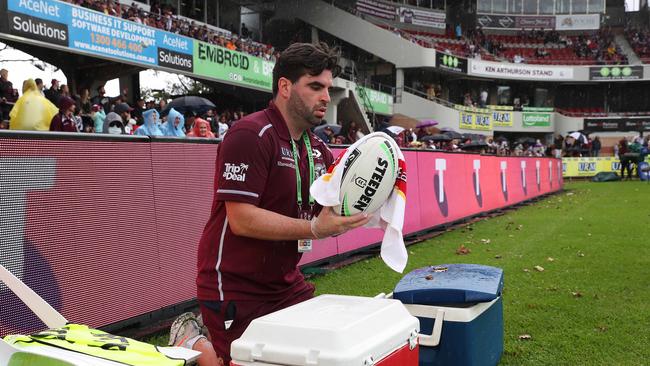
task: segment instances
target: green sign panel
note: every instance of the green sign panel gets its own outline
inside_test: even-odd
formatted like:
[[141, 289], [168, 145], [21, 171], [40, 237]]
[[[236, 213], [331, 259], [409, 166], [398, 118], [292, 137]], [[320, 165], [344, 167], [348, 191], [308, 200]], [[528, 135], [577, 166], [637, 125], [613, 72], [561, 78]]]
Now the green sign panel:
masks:
[[551, 118], [552, 114], [548, 113], [530, 113], [524, 112], [522, 117], [523, 127], [550, 127], [551, 123]]
[[523, 109], [524, 112], [553, 112], [554, 110], [554, 108], [550, 107], [530, 107], [524, 106]]
[[193, 56], [194, 64], [194, 73], [206, 77], [240, 86], [250, 87], [269, 92], [272, 90], [272, 74], [274, 63], [236, 51], [202, 42], [194, 41], [194, 48]]
[[392, 114], [393, 97], [389, 94], [381, 92], [375, 90], [360, 86], [358, 89], [359, 94], [365, 94], [366, 97], [361, 96], [364, 100], [364, 104], [369, 103], [374, 113], [386, 115]]

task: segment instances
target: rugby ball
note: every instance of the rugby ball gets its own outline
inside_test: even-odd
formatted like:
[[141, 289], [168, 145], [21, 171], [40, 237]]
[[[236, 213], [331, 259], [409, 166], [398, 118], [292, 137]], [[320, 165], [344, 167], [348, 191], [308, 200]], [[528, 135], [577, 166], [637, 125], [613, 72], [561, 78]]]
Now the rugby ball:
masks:
[[398, 174], [398, 155], [397, 150], [399, 148], [393, 139], [384, 133], [376, 132], [369, 135], [359, 144], [350, 146], [351, 151], [345, 161], [338, 164], [343, 164], [343, 170], [339, 197], [341, 204], [333, 208], [336, 213], [343, 216], [349, 216], [363, 212], [370, 214], [379, 209], [392, 193]]

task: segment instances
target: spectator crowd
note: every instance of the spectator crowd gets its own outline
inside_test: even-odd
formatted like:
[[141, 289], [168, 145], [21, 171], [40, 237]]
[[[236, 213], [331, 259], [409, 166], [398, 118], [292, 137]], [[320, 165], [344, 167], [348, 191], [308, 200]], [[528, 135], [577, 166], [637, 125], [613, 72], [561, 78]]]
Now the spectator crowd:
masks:
[[47, 131], [86, 133], [102, 133], [126, 135], [137, 135], [183, 137], [222, 138], [230, 127], [246, 114], [241, 108], [235, 110], [224, 108], [220, 113], [214, 109], [207, 109], [204, 113], [198, 114], [191, 111], [180, 113], [173, 108], [168, 108], [166, 100], [150, 100], [138, 99], [133, 107], [128, 104], [128, 89], [124, 89], [117, 97], [108, 97], [103, 85], [97, 87], [93, 96], [87, 88], [83, 88], [78, 93], [72, 94], [67, 86], [55, 79], [51, 80], [49, 88], [46, 89], [41, 79], [28, 79], [23, 82], [21, 96], [8, 79], [9, 71], [3, 68], [0, 72], [0, 129]]

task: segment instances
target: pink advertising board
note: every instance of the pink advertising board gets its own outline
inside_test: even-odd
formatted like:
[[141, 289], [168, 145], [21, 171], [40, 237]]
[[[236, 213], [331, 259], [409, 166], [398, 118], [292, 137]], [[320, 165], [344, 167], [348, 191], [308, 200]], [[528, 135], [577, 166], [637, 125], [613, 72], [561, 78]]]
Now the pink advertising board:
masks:
[[[0, 133], [0, 231], [3, 235], [0, 262], [43, 297], [69, 320], [99, 327], [136, 317], [195, 298], [196, 246], [211, 209], [217, 144], [159, 141], [140, 138], [114, 140], [102, 136], [84, 137], [64, 135]], [[408, 173], [407, 201], [404, 231], [406, 235], [529, 199], [562, 188], [561, 164], [557, 159], [502, 157], [422, 151], [404, 151]], [[314, 243], [314, 251], [304, 255], [301, 264], [309, 264], [378, 244], [384, 235], [378, 229], [358, 229], [346, 234]], [[5, 287], [0, 285], [0, 335], [43, 329], [43, 324]]]

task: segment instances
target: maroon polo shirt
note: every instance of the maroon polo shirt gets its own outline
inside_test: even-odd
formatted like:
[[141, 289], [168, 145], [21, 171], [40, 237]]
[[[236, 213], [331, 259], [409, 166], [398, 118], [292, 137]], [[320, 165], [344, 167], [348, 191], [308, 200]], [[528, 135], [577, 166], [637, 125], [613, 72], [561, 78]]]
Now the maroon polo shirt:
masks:
[[[236, 235], [232, 232], [226, 216], [225, 201], [245, 202], [287, 216], [298, 218], [296, 175], [290, 135], [285, 122], [277, 107], [271, 102], [268, 108], [247, 116], [236, 123], [227, 133], [217, 152], [215, 180], [215, 194], [210, 218], [204, 229], [198, 251], [197, 295], [199, 300], [217, 300], [221, 301], [240, 300], [272, 301], [286, 298], [306, 290], [310, 285], [306, 283], [297, 266], [301, 256], [297, 249], [297, 241], [280, 241], [260, 240]], [[331, 152], [325, 143], [309, 132], [314, 160], [316, 177], [324, 173], [333, 160]], [[304, 208], [309, 209], [309, 168], [305, 143], [301, 140], [297, 141]], [[313, 207], [315, 214], [319, 207]]]

